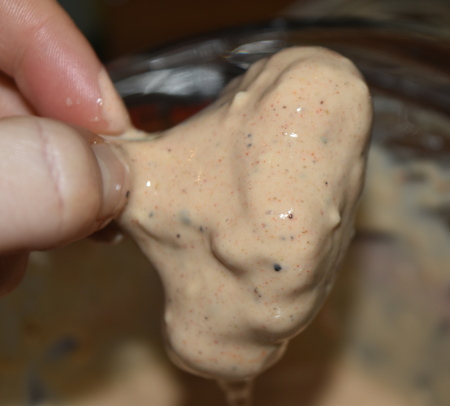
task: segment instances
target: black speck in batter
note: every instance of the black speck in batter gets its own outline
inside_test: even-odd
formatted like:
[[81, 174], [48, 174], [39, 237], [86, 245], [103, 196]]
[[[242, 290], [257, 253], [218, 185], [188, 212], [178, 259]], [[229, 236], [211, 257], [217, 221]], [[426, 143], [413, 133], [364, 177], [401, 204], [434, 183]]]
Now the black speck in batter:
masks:
[[129, 198], [130, 194], [130, 191], [128, 190], [125, 195], [126, 198]]
[[246, 147], [252, 147], [252, 144], [250, 143], [246, 145], [248, 146]]
[[282, 268], [279, 264], [275, 263], [273, 266], [274, 270], [277, 272], [281, 271], [282, 269]]
[[181, 237], [180, 234], [176, 234], [176, 237], [179, 238]]
[[289, 213], [288, 216], [289, 219], [292, 219], [294, 217], [292, 213]]

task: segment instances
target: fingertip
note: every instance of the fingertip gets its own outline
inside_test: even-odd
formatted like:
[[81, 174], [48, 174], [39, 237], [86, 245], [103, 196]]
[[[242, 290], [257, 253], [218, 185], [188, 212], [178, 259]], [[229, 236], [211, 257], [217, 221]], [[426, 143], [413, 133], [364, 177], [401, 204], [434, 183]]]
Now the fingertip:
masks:
[[126, 202], [127, 169], [112, 146], [99, 137], [85, 129], [68, 125], [54, 120], [31, 117], [15, 117], [0, 120], [0, 172], [10, 174], [0, 185], [2, 194], [5, 198], [0, 201], [0, 253], [49, 249], [67, 244], [85, 237], [103, 227], [119, 213]]
[[69, 127], [75, 130], [90, 147], [95, 157], [101, 177], [102, 187], [102, 203], [97, 216], [99, 222], [106, 224], [122, 210], [126, 203], [129, 193], [128, 189], [129, 185], [128, 177], [129, 173], [129, 169], [125, 159], [123, 159], [121, 150], [116, 143], [108, 142], [107, 140], [85, 128], [77, 125], [69, 124]]
[[105, 70], [89, 43], [62, 8], [54, 0], [45, 0], [33, 1], [22, 0], [13, 2], [0, 3], [0, 23], [3, 34], [0, 38], [0, 69], [13, 79], [22, 93], [40, 116], [53, 118], [85, 127], [97, 133], [112, 135], [123, 133], [130, 124], [128, 113]]

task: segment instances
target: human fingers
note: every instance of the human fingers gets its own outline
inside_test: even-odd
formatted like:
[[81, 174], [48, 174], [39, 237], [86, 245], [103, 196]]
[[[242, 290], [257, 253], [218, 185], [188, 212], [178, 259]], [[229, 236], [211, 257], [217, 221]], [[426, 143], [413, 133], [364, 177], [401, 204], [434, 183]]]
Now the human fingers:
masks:
[[31, 1], [27, 0], [5, 0], [0, 2], [0, 69], [14, 80], [19, 89], [39, 115], [58, 119], [85, 127], [97, 133], [111, 134], [122, 133], [129, 125], [128, 115], [107, 74], [89, 44], [68, 16], [54, 0]]
[[0, 120], [0, 211], [0, 255], [7, 255], [34, 250], [42, 250], [61, 246], [84, 237], [99, 229], [117, 215], [126, 203], [127, 170], [110, 145], [97, 136], [83, 129], [66, 125], [58, 121], [29, 116], [4, 118]]

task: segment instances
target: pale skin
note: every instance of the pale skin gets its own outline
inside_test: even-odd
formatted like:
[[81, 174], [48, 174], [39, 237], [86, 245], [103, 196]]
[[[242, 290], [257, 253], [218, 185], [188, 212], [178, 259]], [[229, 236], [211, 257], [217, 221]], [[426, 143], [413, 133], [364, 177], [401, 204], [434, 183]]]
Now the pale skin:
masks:
[[9, 292], [23, 279], [29, 251], [50, 249], [81, 239], [102, 228], [121, 211], [126, 202], [127, 175], [125, 167], [112, 150], [97, 134], [114, 135], [124, 133], [130, 126], [127, 112], [92, 48], [67, 15], [54, 0], [5, 0], [0, 3], [0, 261], [0, 297]]

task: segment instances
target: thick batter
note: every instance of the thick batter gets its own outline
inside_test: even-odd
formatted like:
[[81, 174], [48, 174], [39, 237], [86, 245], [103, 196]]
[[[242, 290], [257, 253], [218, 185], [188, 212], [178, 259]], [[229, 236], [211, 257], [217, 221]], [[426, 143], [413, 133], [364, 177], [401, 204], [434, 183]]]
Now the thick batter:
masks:
[[132, 182], [128, 204], [120, 219], [121, 224], [137, 242], [159, 272], [165, 288], [166, 304], [164, 323], [170, 353], [177, 364], [199, 375], [230, 381], [250, 379], [279, 359], [289, 339], [306, 327], [325, 299], [333, 283], [336, 271], [353, 234], [353, 217], [363, 181], [371, 118], [371, 105], [368, 90], [359, 73], [350, 61], [336, 53], [320, 48], [294, 47], [254, 64], [244, 76], [232, 82], [218, 101], [190, 120], [156, 137], [122, 142], [121, 148], [130, 167]]

